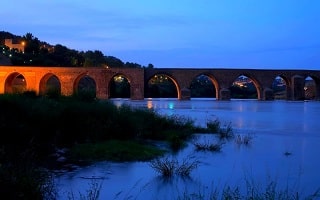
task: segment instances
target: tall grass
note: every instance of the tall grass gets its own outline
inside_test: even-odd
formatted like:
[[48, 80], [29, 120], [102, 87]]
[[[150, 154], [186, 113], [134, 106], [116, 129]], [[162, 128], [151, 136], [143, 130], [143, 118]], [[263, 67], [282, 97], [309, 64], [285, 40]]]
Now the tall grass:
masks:
[[193, 142], [193, 144], [195, 147], [197, 151], [210, 151], [217, 152], [221, 151], [222, 147], [224, 143], [218, 142], [211, 142], [208, 141], [204, 142]]
[[235, 143], [238, 145], [245, 145], [247, 146], [251, 144], [253, 139], [253, 135], [251, 134], [247, 134], [241, 135], [239, 134], [235, 136]]
[[56, 199], [57, 193], [54, 182], [52, 173], [45, 169], [38, 166], [37, 163], [37, 159], [34, 154], [30, 148], [26, 149], [18, 149], [13, 146], [12, 147], [2, 145], [0, 152], [0, 190], [1, 198], [10, 199], [45, 199], [52, 200]]
[[149, 162], [151, 168], [152, 168], [163, 177], [171, 177], [175, 175], [184, 176], [182, 177], [189, 176], [192, 171], [198, 167], [199, 163], [199, 161], [190, 157], [186, 158], [179, 162], [176, 158], [170, 158], [168, 156], [160, 158], [157, 158]]
[[184, 191], [180, 193], [176, 199], [181, 200], [318, 200], [320, 197], [320, 188], [316, 190], [310, 194], [304, 194], [300, 191], [295, 188], [290, 188], [289, 186], [283, 187], [279, 186], [276, 181], [271, 180], [262, 186], [259, 183], [246, 180], [245, 179], [243, 185], [238, 185], [232, 186], [228, 185], [220, 186], [221, 185], [204, 186], [204, 189], [200, 189], [199, 191]]
[[[0, 95], [0, 184], [1, 195], [7, 192], [13, 195], [21, 196], [25, 199], [54, 199], [54, 194], [50, 182], [50, 177], [40, 169], [44, 166], [48, 166], [51, 161], [49, 155], [54, 154], [57, 148], [71, 148], [76, 145], [95, 144], [106, 141], [115, 140], [143, 140], [148, 139], [165, 140], [170, 142], [172, 148], [179, 148], [183, 146], [183, 140], [187, 139], [196, 129], [192, 120], [182, 118], [175, 116], [161, 116], [152, 110], [144, 109], [137, 109], [126, 105], [118, 107], [111, 102], [107, 101], [98, 101], [88, 94], [78, 94], [72, 97], [57, 96], [55, 93], [49, 93], [44, 96], [37, 96], [33, 91], [28, 91], [23, 94], [6, 94]], [[21, 159], [21, 153], [28, 151], [32, 155], [32, 159]], [[23, 163], [17, 161], [23, 161], [27, 160], [30, 165]], [[126, 156], [126, 152], [123, 151], [121, 155]]]
[[93, 178], [89, 184], [89, 187], [85, 192], [79, 191], [78, 195], [77, 195], [72, 191], [71, 190], [68, 194], [68, 199], [71, 200], [97, 200], [99, 199], [103, 181], [99, 182], [98, 180], [94, 179]]
[[231, 122], [225, 125], [222, 125], [219, 119], [216, 119], [212, 120], [207, 120], [206, 126], [207, 125], [206, 129], [203, 131], [210, 133], [218, 134], [220, 137], [220, 139], [230, 139], [234, 137], [234, 134]]
[[144, 109], [137, 109], [126, 105], [117, 107], [108, 101], [95, 101], [89, 102], [70, 97], [61, 97], [58, 99], [52, 99], [44, 97], [34, 97], [19, 95], [0, 95], [0, 118], [1, 122], [0, 127], [2, 131], [1, 138], [3, 142], [16, 143], [19, 137], [19, 142], [26, 143], [31, 140], [43, 147], [52, 145], [63, 146], [69, 146], [78, 143], [102, 141], [112, 139], [118, 139], [123, 140], [140, 138], [144, 139], [171, 140], [174, 145], [179, 146], [179, 139], [184, 140], [194, 132], [195, 128], [192, 120], [182, 118], [175, 116], [160, 116], [152, 110]]

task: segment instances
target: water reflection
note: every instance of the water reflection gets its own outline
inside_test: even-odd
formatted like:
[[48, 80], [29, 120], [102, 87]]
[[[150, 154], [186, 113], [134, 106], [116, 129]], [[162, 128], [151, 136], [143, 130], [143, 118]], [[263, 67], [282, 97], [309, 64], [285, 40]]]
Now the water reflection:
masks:
[[[263, 186], [271, 180], [276, 181], [278, 187], [287, 187], [306, 194], [310, 194], [320, 187], [320, 178], [317, 174], [320, 167], [320, 160], [318, 159], [320, 139], [320, 124], [318, 120], [320, 109], [320, 102], [298, 102], [276, 101], [272, 102], [254, 101], [217, 101], [210, 99], [200, 99], [188, 101], [181, 101], [173, 99], [148, 99], [144, 101], [126, 101], [114, 99], [113, 101], [119, 106], [125, 103], [137, 107], [151, 108], [160, 113], [186, 116], [194, 119], [195, 123], [204, 126], [209, 119], [217, 118], [224, 124], [231, 122], [234, 129], [235, 134], [252, 134], [254, 137], [250, 146], [239, 145], [233, 142], [225, 142], [221, 152], [206, 152], [196, 151], [191, 142], [186, 148], [174, 155], [180, 159], [192, 155], [201, 161], [199, 167], [191, 173], [190, 178], [184, 179], [177, 177], [170, 179], [163, 179], [145, 162], [113, 163], [103, 162], [62, 175], [57, 178], [58, 184], [62, 191], [86, 191], [88, 187], [89, 177], [103, 177], [102, 182], [101, 199], [174, 199], [181, 198], [184, 192], [188, 194], [195, 193], [209, 194], [213, 189], [228, 185], [246, 187], [245, 181], [254, 181], [258, 185]], [[203, 141], [210, 140], [211, 135], [201, 135], [198, 139]], [[67, 199], [62, 196], [61, 199]]]

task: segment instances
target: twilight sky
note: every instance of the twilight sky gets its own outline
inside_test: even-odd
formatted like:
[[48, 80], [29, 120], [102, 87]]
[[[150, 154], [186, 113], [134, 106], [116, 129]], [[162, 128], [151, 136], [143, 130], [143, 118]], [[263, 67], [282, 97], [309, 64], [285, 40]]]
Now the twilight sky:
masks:
[[0, 17], [1, 21], [0, 30], [23, 36], [27, 33], [31, 33], [41, 41], [45, 41], [53, 45], [60, 44], [79, 51], [98, 50], [109, 56], [114, 56], [125, 62], [135, 62], [145, 66], [151, 63], [156, 67], [214, 68], [299, 69], [320, 69], [320, 0], [314, 0], [30, 0], [26, 1], [16, 0], [4, 0], [1, 4]]

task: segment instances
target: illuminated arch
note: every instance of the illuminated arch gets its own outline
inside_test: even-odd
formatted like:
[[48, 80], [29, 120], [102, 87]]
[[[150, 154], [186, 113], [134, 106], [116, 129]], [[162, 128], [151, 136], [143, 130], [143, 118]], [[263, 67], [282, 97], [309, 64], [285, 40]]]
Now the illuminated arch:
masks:
[[[108, 85], [109, 97], [112, 98], [131, 98], [131, 82], [130, 78], [126, 75], [122, 73], [118, 73], [111, 77]], [[122, 89], [120, 88], [120, 91], [117, 91], [118, 87], [124, 87]]]
[[[147, 80], [146, 84], [148, 85], [146, 86], [148, 86], [149, 82], [154, 78], [156, 78], [160, 76], [164, 76], [169, 79], [169, 82], [170, 80], [173, 84], [176, 90], [177, 98], [180, 99], [181, 99], [180, 87], [177, 81], [172, 76], [165, 73], [157, 73], [153, 75]], [[145, 88], [149, 88], [147, 87], [145, 87]]]
[[[290, 86], [290, 80], [289, 80], [284, 76], [280, 74], [274, 77], [273, 82], [271, 88], [273, 93], [274, 99], [281, 99], [285, 100], [288, 99], [288, 95]], [[285, 87], [284, 89], [283, 91], [283, 87]], [[283, 93], [285, 94], [282, 94]]]
[[[241, 74], [238, 76], [236, 78], [233, 82], [233, 84], [235, 83], [236, 79], [237, 79], [242, 76], [244, 76], [251, 80], [256, 90], [257, 95], [257, 99], [260, 100], [262, 99], [261, 96], [262, 98], [261, 93], [261, 85], [252, 75], [248, 74], [244, 73], [246, 74]], [[231, 89], [231, 86], [230, 87]]]
[[16, 72], [15, 72], [11, 74], [6, 78], [5, 83], [4, 93], [24, 93], [22, 92], [26, 91], [27, 85], [25, 77], [20, 73]]
[[[215, 92], [215, 94], [214, 94], [216, 99], [220, 98], [219, 97], [219, 85], [216, 79], [213, 75], [205, 73], [200, 73], [202, 74], [199, 74], [192, 79], [191, 83], [196, 79], [201, 76], [205, 76], [208, 77], [208, 78], [211, 82], [214, 88]], [[191, 86], [190, 84], [190, 88], [191, 90]]]
[[61, 93], [61, 85], [60, 81], [58, 77], [52, 73], [49, 73], [42, 77], [41, 81], [40, 79], [39, 88], [39, 95], [45, 95], [51, 92], [54, 92], [60, 95]]

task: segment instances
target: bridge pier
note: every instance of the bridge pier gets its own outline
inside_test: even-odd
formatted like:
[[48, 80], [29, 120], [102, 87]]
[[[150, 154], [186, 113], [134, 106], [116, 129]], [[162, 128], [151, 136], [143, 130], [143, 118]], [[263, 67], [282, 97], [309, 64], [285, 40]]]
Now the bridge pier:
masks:
[[297, 75], [292, 77], [292, 91], [291, 89], [292, 96], [292, 100], [304, 100], [305, 98], [305, 93], [304, 89], [305, 83], [305, 78], [302, 76]]
[[217, 99], [222, 100], [230, 100], [231, 98], [231, 94], [230, 90], [226, 88], [222, 88], [219, 93], [220, 93], [219, 96], [219, 98]]
[[132, 97], [129, 97], [133, 100], [143, 100], [144, 98], [144, 85], [142, 84], [132, 84], [130, 94], [131, 94], [130, 96]]
[[64, 76], [64, 78], [62, 79], [60, 79], [61, 87], [61, 94], [65, 96], [70, 96], [74, 94], [74, 90], [72, 89], [74, 89], [73, 85], [73, 81], [69, 79], [71, 78], [70, 77]]
[[274, 100], [274, 95], [273, 90], [267, 87], [263, 90], [263, 95], [262, 100]]
[[180, 91], [180, 99], [183, 100], [190, 100], [191, 98], [191, 90], [187, 88], [182, 88]]
[[107, 93], [107, 87], [105, 87], [97, 86], [96, 94], [96, 98], [98, 99], [102, 99], [104, 100], [109, 98], [108, 94]]

